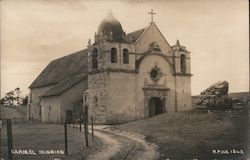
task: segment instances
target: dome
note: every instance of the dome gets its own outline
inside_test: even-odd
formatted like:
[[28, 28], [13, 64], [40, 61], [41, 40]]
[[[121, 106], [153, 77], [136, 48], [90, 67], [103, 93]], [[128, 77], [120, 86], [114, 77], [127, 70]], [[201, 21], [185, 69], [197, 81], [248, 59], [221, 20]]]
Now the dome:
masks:
[[97, 34], [99, 35], [103, 35], [105, 38], [105, 36], [110, 40], [117, 41], [122, 40], [122, 38], [124, 33], [121, 25], [119, 21], [115, 18], [111, 12], [109, 12], [107, 16], [105, 18], [101, 23], [99, 26]]

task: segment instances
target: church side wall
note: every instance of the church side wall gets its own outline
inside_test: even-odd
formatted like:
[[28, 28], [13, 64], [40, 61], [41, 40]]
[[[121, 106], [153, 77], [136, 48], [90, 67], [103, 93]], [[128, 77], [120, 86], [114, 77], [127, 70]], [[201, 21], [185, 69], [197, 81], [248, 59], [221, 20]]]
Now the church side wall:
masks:
[[41, 101], [41, 106], [42, 106], [41, 110], [42, 116], [41, 121], [44, 122], [48, 122], [57, 123], [61, 122], [61, 115], [60, 117], [61, 109], [61, 101], [60, 96], [50, 96], [48, 97], [43, 97]]
[[64, 122], [66, 117], [66, 111], [69, 110], [73, 111], [73, 105], [78, 102], [81, 101], [82, 101], [83, 92], [88, 89], [87, 88], [88, 80], [86, 79], [84, 79], [79, 82], [66, 91], [62, 93], [60, 97], [61, 99], [61, 122]]
[[35, 88], [30, 89], [30, 94], [31, 92], [30, 97], [31, 95], [30, 102], [30, 112], [27, 113], [29, 118], [31, 119], [40, 120], [41, 116], [40, 118], [40, 102], [41, 100], [39, 96], [40, 96], [48, 90], [54, 86], [55, 85], [52, 85], [50, 86]]
[[131, 121], [135, 120], [137, 116], [138, 112], [136, 106], [135, 108], [136, 102], [135, 104], [136, 99], [135, 90], [136, 89], [135, 82], [135, 73], [111, 72], [109, 72], [109, 83], [112, 85], [109, 85], [108, 89], [108, 93], [110, 96], [108, 99], [107, 113], [106, 119], [107, 123], [119, 123]]
[[176, 77], [177, 83], [176, 87], [177, 95], [177, 111], [183, 111], [187, 110], [192, 109], [191, 98], [191, 77], [185, 76], [178, 76]]

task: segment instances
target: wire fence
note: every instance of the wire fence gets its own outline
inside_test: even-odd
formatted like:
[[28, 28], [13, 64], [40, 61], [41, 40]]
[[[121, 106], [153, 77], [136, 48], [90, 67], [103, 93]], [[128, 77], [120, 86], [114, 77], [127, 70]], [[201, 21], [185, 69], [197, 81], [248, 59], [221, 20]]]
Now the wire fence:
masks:
[[[14, 119], [7, 122], [7, 120], [2, 120], [1, 137], [1, 158], [5, 160], [7, 159], [30, 160], [59, 159], [83, 159], [82, 151], [86, 150], [86, 140], [88, 141], [88, 137], [86, 138], [86, 134], [77, 127], [77, 129], [72, 127], [68, 124], [66, 125], [58, 124], [50, 124], [42, 123], [34, 121], [27, 121], [22, 119], [18, 120]], [[10, 129], [12, 133], [12, 135], [10, 139]], [[65, 147], [67, 142], [67, 148]]]

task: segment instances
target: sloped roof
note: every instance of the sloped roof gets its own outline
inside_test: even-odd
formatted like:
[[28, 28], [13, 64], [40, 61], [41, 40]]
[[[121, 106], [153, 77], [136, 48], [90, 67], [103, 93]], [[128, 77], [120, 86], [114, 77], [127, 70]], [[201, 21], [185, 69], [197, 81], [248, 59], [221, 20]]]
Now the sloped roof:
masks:
[[33, 82], [30, 86], [29, 88], [35, 88], [44, 86], [53, 85], [58, 83], [61, 81], [73, 76], [84, 73], [87, 73], [87, 49], [85, 49], [60, 58], [52, 61], [47, 66]]
[[87, 74], [82, 74], [78, 75], [69, 77], [66, 79], [60, 82], [50, 89], [43, 94], [42, 93], [42, 97], [48, 96], [59, 95], [76, 84], [80, 81], [86, 78], [87, 78]]
[[136, 41], [141, 35], [145, 30], [147, 28], [143, 28], [143, 29], [138, 30], [127, 34], [125, 38], [127, 40], [125, 41], [132, 42], [136, 42]]

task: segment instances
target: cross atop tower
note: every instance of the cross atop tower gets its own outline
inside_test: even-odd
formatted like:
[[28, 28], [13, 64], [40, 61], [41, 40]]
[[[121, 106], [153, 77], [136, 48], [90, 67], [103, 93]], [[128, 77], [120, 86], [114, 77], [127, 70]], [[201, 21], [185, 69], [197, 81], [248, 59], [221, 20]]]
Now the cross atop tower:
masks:
[[152, 11], [147, 13], [150, 14], [151, 14], [151, 23], [153, 23], [153, 15], [157, 14], [153, 12], [153, 9], [150, 10]]

